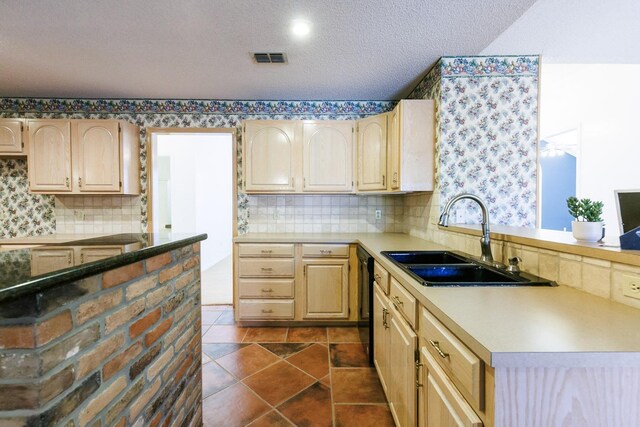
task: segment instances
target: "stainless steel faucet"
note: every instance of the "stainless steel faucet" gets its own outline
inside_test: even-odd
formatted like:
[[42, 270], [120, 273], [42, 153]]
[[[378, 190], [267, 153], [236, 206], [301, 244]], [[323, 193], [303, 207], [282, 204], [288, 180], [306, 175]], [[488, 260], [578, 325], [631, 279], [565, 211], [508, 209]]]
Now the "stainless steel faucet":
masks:
[[441, 215], [438, 224], [448, 228], [448, 224], [450, 211], [453, 205], [460, 200], [465, 199], [469, 199], [475, 201], [480, 206], [482, 213], [482, 223], [481, 221], [483, 237], [480, 239], [481, 245], [481, 260], [493, 264], [494, 261], [491, 250], [490, 241], [489, 213], [485, 203], [478, 197], [472, 194], [466, 194], [461, 194], [454, 197], [447, 202]]

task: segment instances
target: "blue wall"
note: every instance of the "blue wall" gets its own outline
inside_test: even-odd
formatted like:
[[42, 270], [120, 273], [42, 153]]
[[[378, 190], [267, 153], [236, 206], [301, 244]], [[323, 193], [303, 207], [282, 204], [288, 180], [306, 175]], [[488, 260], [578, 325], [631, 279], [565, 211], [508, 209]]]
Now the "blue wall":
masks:
[[[541, 176], [541, 200], [542, 204], [541, 215], [541, 227], [544, 229], [562, 230], [566, 228], [567, 232], [571, 230], [571, 223], [574, 219], [568, 212], [566, 202], [567, 197], [576, 196], [576, 157], [567, 153], [561, 155], [552, 157], [540, 156]], [[548, 144], [546, 141], [540, 141], [541, 154]]]

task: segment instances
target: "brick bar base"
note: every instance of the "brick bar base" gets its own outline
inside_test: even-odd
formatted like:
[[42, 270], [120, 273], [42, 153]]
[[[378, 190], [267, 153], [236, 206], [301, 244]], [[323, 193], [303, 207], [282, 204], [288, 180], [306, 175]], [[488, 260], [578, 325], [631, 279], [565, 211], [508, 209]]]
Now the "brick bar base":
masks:
[[0, 303], [0, 426], [143, 426], [176, 425], [193, 426], [202, 424], [201, 395], [200, 263], [199, 258], [200, 243], [196, 243], [72, 283], [60, 285], [39, 293]]

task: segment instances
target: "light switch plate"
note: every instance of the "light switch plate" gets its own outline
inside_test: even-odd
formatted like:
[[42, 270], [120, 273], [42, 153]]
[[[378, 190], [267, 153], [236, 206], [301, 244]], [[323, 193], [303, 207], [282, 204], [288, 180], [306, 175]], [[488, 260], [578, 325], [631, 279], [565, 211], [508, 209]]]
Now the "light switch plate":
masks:
[[623, 280], [623, 295], [633, 298], [640, 299], [640, 276], [635, 276], [624, 274], [622, 278]]

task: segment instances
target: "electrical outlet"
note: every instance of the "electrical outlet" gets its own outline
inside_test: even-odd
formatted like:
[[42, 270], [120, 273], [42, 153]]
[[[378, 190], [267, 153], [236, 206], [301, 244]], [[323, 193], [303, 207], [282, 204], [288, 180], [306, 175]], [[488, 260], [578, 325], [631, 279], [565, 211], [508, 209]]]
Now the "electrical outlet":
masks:
[[624, 274], [622, 278], [623, 280], [622, 284], [623, 288], [623, 295], [633, 298], [640, 299], [640, 276], [636, 276], [628, 275]]
[[82, 221], [86, 220], [85, 219], [85, 212], [82, 210], [74, 210], [74, 216], [75, 220]]
[[375, 219], [381, 219], [381, 209], [376, 209], [375, 212]]

